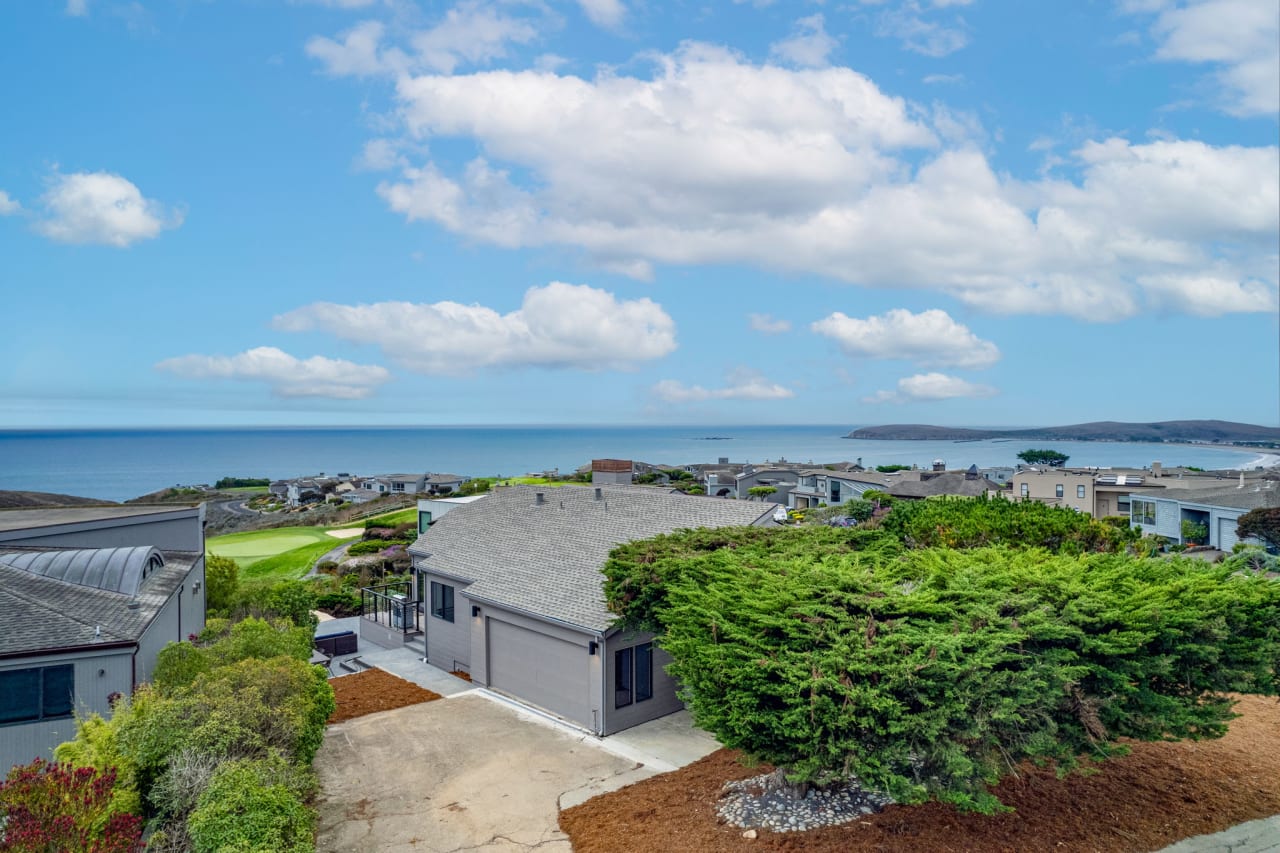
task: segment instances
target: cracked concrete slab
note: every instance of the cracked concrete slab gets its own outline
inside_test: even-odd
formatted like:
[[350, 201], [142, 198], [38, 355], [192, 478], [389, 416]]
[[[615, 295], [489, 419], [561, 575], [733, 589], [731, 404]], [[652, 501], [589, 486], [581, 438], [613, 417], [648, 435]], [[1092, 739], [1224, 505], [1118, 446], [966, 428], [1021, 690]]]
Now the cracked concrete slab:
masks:
[[330, 726], [315, 763], [321, 781], [317, 851], [426, 851], [444, 853], [459, 851], [571, 851], [568, 839], [558, 828], [558, 809], [563, 795], [576, 802], [652, 775], [657, 771], [598, 747], [593, 738], [533, 722], [508, 708], [475, 695], [466, 695], [376, 714]]
[[1158, 853], [1280, 853], [1280, 815], [1241, 824], [1219, 833], [1194, 837], [1165, 848]]

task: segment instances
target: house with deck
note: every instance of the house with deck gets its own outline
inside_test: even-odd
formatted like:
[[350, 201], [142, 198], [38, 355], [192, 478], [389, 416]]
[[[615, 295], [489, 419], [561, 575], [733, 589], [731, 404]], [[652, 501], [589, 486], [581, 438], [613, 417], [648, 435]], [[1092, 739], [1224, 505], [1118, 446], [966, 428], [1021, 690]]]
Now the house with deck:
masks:
[[468, 672], [473, 682], [560, 717], [597, 735], [610, 734], [681, 709], [674, 681], [664, 672], [670, 658], [654, 643], [653, 635], [620, 630], [604, 604], [602, 568], [610, 551], [619, 544], [687, 528], [774, 525], [775, 504], [710, 499], [638, 486], [604, 485], [592, 487], [500, 487], [480, 500], [453, 508], [424, 532], [409, 549], [415, 574], [414, 597], [420, 600], [427, 661], [443, 669]]

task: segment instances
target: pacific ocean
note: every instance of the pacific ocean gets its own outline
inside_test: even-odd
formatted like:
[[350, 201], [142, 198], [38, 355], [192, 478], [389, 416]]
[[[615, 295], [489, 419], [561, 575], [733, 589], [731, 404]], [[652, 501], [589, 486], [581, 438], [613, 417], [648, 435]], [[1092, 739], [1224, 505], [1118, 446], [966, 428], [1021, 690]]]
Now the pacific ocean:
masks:
[[798, 426], [473, 426], [398, 428], [313, 427], [309, 428], [22, 430], [0, 431], [0, 489], [53, 492], [121, 501], [175, 485], [210, 483], [226, 476], [281, 478], [322, 473], [367, 475], [389, 473], [447, 472], [473, 476], [510, 476], [556, 468], [566, 474], [596, 458], [619, 458], [674, 465], [714, 461], [824, 463], [862, 459], [863, 465], [902, 464], [927, 466], [939, 458], [951, 469], [1015, 464], [1017, 452], [1031, 446], [1048, 447], [1070, 455], [1070, 465], [1099, 466], [1192, 465], [1207, 469], [1229, 469], [1258, 464], [1260, 453], [1197, 445], [989, 440], [956, 442], [851, 440], [842, 437], [859, 425]]

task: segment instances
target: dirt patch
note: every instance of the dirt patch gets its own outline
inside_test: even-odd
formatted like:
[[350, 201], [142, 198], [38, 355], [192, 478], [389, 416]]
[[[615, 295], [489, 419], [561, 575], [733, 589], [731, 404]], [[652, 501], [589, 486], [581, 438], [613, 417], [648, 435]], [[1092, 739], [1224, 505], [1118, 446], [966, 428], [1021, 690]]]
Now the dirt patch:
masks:
[[740, 851], [750, 844], [759, 849], [825, 853], [839, 851], [971, 851], [1019, 853], [1026, 851], [1112, 851], [1116, 853], [1157, 850], [1179, 840], [1280, 813], [1280, 705], [1275, 698], [1243, 697], [1235, 709], [1243, 715], [1231, 723], [1228, 735], [1217, 741], [1134, 744], [1132, 754], [1106, 762], [1095, 775], [1057, 779], [1051, 771], [1023, 767], [1019, 776], [1003, 781], [995, 793], [1016, 812], [997, 816], [963, 814], [937, 803], [914, 806], [890, 806], [881, 813], [847, 825], [798, 833], [777, 834], [762, 830], [754, 841], [745, 840], [740, 829], [719, 823], [714, 807], [724, 781], [757, 775], [770, 768], [741, 766], [735, 753], [723, 749], [689, 766], [595, 798], [561, 813], [560, 826], [570, 836], [575, 853], [664, 853], [671, 850]]
[[332, 724], [374, 713], [440, 699], [441, 695], [377, 668], [329, 680], [334, 690], [337, 707], [328, 722]]
[[449, 673], [458, 678], [468, 682], [472, 681], [471, 675], [467, 672], [460, 670], [454, 670]]

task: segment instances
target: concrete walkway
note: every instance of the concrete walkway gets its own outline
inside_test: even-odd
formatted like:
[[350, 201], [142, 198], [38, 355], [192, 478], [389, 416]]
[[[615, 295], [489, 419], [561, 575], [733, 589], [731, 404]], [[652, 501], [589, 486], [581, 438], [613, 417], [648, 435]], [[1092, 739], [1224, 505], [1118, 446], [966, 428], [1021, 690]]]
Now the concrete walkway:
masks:
[[[428, 663], [423, 662], [416, 652], [406, 648], [386, 650], [379, 650], [361, 653], [360, 657], [362, 661], [446, 697], [449, 697], [475, 689], [472, 684]], [[370, 644], [367, 648], [374, 649], [378, 648]]]
[[1163, 849], [1160, 853], [1280, 853], [1280, 815], [1269, 818], [1251, 821], [1218, 833], [1190, 838]]

